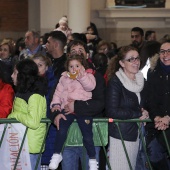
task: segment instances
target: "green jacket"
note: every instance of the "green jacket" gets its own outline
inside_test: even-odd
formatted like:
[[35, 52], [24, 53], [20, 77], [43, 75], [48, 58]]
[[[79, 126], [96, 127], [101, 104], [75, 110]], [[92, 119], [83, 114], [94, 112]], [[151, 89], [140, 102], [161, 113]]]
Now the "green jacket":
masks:
[[42, 143], [45, 135], [46, 130], [46, 126], [45, 123], [40, 123], [40, 122], [42, 118], [46, 118], [46, 98], [38, 94], [33, 94], [29, 97], [28, 102], [28, 104], [24, 99], [17, 97], [15, 97], [12, 111], [8, 118], [14, 118], [16, 119], [28, 128], [27, 137], [28, 141], [29, 151], [31, 153], [39, 153], [41, 148]]

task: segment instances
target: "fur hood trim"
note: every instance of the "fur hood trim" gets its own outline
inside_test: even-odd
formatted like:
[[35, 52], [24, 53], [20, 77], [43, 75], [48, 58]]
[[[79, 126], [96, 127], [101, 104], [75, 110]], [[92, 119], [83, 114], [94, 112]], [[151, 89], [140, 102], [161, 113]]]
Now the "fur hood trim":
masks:
[[155, 68], [157, 64], [159, 58], [159, 54], [155, 54], [152, 58], [148, 59], [150, 60], [150, 69], [152, 72]]

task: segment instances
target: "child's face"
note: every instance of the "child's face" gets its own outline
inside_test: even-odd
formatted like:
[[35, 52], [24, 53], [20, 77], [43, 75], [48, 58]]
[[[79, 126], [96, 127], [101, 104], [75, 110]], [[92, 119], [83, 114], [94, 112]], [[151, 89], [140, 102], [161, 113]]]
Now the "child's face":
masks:
[[87, 31], [88, 34], [93, 34], [94, 32], [92, 28], [89, 28]]
[[74, 72], [79, 71], [82, 66], [82, 64], [77, 60], [71, 60], [69, 63], [68, 67], [68, 71], [71, 73], [76, 73]]
[[68, 28], [66, 23], [61, 22], [60, 25], [61, 30], [66, 31], [67, 29]]
[[39, 73], [40, 76], [45, 75], [45, 74], [48, 69], [48, 67], [45, 62], [39, 59], [33, 59], [33, 61], [37, 64]]
[[13, 83], [16, 87], [17, 84], [17, 79], [18, 71], [15, 67], [13, 73], [11, 76]]

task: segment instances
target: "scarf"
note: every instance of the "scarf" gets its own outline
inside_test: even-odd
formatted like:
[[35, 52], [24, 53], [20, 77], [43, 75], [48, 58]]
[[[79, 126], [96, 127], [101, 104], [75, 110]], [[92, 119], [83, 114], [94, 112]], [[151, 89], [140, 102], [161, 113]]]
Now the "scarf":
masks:
[[134, 80], [129, 79], [126, 75], [122, 69], [121, 67], [116, 73], [116, 75], [119, 79], [125, 88], [130, 91], [136, 93], [136, 94], [138, 98], [139, 104], [140, 102], [140, 93], [142, 90], [144, 86], [144, 79], [143, 75], [140, 71], [136, 74], [135, 75], [136, 79]]
[[163, 65], [165, 64], [161, 62], [163, 61], [160, 61], [160, 65], [165, 74], [170, 74], [170, 65]]

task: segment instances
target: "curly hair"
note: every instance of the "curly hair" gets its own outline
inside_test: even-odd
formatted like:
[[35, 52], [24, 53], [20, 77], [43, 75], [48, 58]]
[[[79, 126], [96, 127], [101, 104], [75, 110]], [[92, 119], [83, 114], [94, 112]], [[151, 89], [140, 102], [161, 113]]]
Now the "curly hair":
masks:
[[111, 79], [112, 76], [116, 74], [115, 73], [119, 70], [120, 67], [121, 69], [121, 66], [119, 62], [120, 61], [124, 59], [125, 59], [126, 54], [130, 51], [137, 51], [137, 49], [135, 47], [131, 46], [125, 46], [121, 47], [119, 51], [115, 57], [111, 59], [111, 60], [108, 67], [108, 80]]
[[66, 71], [69, 71], [68, 68], [70, 61], [74, 60], [78, 60], [84, 67], [86, 69], [90, 68], [88, 66], [88, 64], [84, 56], [85, 55], [79, 55], [75, 54], [77, 55], [72, 55], [68, 57], [65, 63], [65, 67]]
[[36, 64], [33, 60], [29, 59], [24, 59], [17, 64], [15, 68], [16, 68], [18, 72], [17, 77], [17, 91], [21, 93], [30, 92], [35, 92], [39, 93], [40, 91], [42, 92], [43, 85], [45, 85], [45, 80], [41, 77], [38, 74], [38, 68]]

